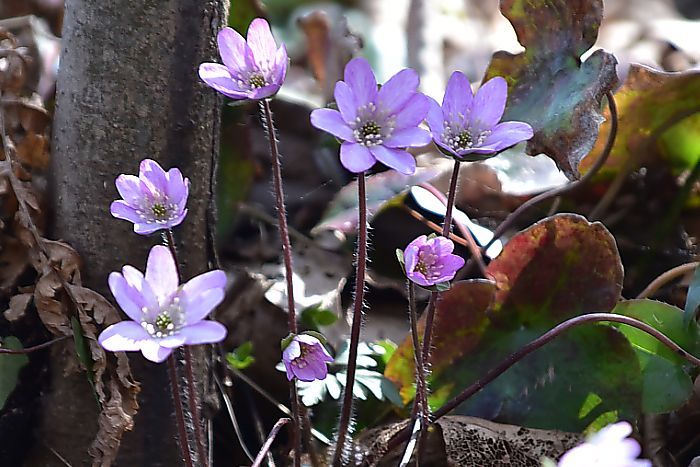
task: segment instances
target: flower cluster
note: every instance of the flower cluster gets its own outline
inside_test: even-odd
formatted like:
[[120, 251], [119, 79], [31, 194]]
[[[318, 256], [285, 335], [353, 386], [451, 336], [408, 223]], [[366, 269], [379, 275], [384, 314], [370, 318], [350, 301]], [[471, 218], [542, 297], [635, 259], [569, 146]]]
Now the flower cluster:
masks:
[[630, 424], [624, 421], [607, 426], [598, 432], [585, 442], [575, 447], [564, 454], [558, 462], [558, 467], [588, 467], [592, 466], [605, 467], [651, 467], [651, 462], [647, 460], [637, 459], [641, 451], [639, 443], [635, 440], [627, 437], [633, 432]]
[[465, 262], [463, 258], [452, 253], [454, 246], [453, 242], [445, 237], [421, 235], [408, 245], [399, 258], [404, 267], [406, 275], [413, 282], [424, 287], [430, 287], [446, 283], [453, 279], [457, 271], [464, 266]]

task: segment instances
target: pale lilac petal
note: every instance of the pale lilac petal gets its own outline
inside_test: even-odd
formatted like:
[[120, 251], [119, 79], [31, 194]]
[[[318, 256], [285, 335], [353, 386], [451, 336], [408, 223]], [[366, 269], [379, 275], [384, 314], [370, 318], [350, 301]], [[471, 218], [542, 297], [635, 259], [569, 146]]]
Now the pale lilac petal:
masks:
[[259, 88], [252, 89], [248, 94], [248, 98], [254, 100], [260, 100], [274, 95], [278, 92], [280, 88], [280, 84], [271, 84], [266, 86]]
[[125, 265], [122, 269], [122, 274], [124, 278], [130, 286], [134, 288], [140, 293], [142, 292], [144, 277], [143, 273], [134, 267], [130, 265]]
[[443, 110], [439, 104], [432, 98], [429, 98], [429, 110], [427, 114], [426, 120], [429, 128], [435, 141], [442, 141], [442, 134], [444, 131], [444, 124], [445, 118], [443, 114]]
[[136, 209], [135, 209], [128, 205], [126, 201], [118, 200], [111, 203], [110, 207], [110, 211], [113, 217], [120, 219], [126, 220], [135, 223], [142, 222], [142, 220]]
[[141, 309], [144, 305], [144, 300], [137, 290], [130, 286], [124, 277], [120, 274], [116, 272], [112, 272], [109, 276], [108, 281], [109, 287], [119, 306], [132, 320], [140, 322], [143, 316]]
[[144, 328], [139, 323], [132, 321], [122, 321], [106, 328], [98, 337], [98, 341], [102, 347], [109, 351], [115, 352], [120, 351], [139, 351], [143, 342], [151, 338]]
[[317, 380], [321, 380], [325, 379], [328, 373], [328, 369], [327, 365], [324, 361], [320, 359], [310, 361], [309, 368], [313, 369], [313, 377]]
[[170, 296], [178, 289], [179, 281], [177, 267], [170, 251], [167, 247], [160, 245], [156, 245], [151, 249], [148, 257], [145, 278], [153, 291], [156, 295], [161, 306], [165, 305]]
[[172, 168], [167, 173], [167, 178], [168, 180], [166, 193], [171, 203], [179, 204], [188, 194], [189, 179], [184, 179], [180, 170], [176, 168]]
[[494, 127], [500, 120], [504, 112], [507, 96], [508, 88], [505, 79], [501, 77], [494, 77], [481, 86], [474, 97], [470, 119], [470, 127], [475, 131], [479, 131], [488, 130]]
[[380, 108], [388, 114], [394, 114], [404, 106], [413, 95], [417, 88], [419, 83], [419, 78], [417, 73], [411, 69], [405, 69], [400, 71], [389, 79], [379, 90], [377, 96], [377, 107]]
[[442, 259], [441, 264], [444, 266], [445, 274], [449, 274], [453, 276], [446, 280], [451, 280], [456, 272], [464, 266], [465, 261], [461, 256], [451, 254]]
[[418, 246], [408, 245], [404, 251], [404, 266], [406, 271], [414, 271], [416, 265], [418, 261], [418, 250], [419, 252]]
[[301, 355], [301, 347], [299, 343], [295, 337], [284, 350], [283, 353], [283, 359], [290, 362], [297, 358]]
[[154, 223], [150, 223], [140, 222], [134, 224], [134, 232], [141, 235], [149, 235], [163, 229], [165, 225]]
[[172, 352], [174, 350], [169, 348], [160, 346], [158, 342], [153, 340], [146, 340], [141, 342], [141, 351], [144, 357], [149, 360], [155, 363], [162, 363]]
[[407, 152], [406, 151], [377, 145], [370, 148], [370, 151], [375, 158], [382, 163], [387, 166], [394, 169], [403, 174], [409, 175], [414, 173], [416, 168], [415, 160], [412, 155]]
[[179, 333], [159, 339], [158, 342], [160, 346], [172, 349], [178, 348], [186, 343], [186, 338], [181, 332], [177, 332]]
[[396, 130], [392, 133], [391, 137], [384, 141], [384, 145], [391, 148], [408, 147], [417, 147], [424, 146], [430, 143], [432, 140], [430, 133], [421, 128], [415, 127], [409, 127]]
[[164, 170], [156, 161], [149, 159], [145, 159], [141, 162], [140, 167], [139, 178], [149, 187], [154, 195], [156, 192], [165, 193], [167, 189], [168, 183], [166, 172]]
[[200, 78], [209, 86], [215, 90], [233, 99], [246, 99], [249, 91], [241, 89], [235, 80], [231, 76], [228, 69], [224, 66], [216, 63], [202, 63], [198, 70]]
[[131, 265], [125, 265], [122, 269], [122, 274], [129, 285], [139, 292], [142, 302], [138, 304], [142, 306], [142, 314], [145, 307], [150, 312], [159, 310], [159, 303], [156, 295], [148, 283], [145, 279], [143, 274]]
[[441, 236], [436, 238], [432, 239], [432, 243], [434, 247], [435, 252], [440, 256], [451, 254], [454, 248], [454, 243], [447, 238]]
[[342, 165], [348, 170], [352, 172], [357, 173], [365, 171], [372, 167], [376, 162], [375, 157], [370, 152], [368, 148], [362, 145], [355, 143], [346, 142], [341, 145], [340, 154], [340, 160]]
[[277, 51], [274, 64], [273, 77], [273, 82], [280, 86], [284, 82], [286, 75], [289, 60], [285, 44], [282, 44]]
[[227, 336], [227, 330], [225, 326], [220, 323], [215, 321], [205, 320], [194, 324], [185, 326], [180, 330], [179, 334], [185, 337], [187, 345], [195, 345], [221, 342]]
[[223, 300], [225, 296], [223, 289], [211, 289], [192, 298], [187, 295], [186, 299], [185, 320], [188, 325], [193, 325], [207, 317], [215, 307], [219, 305]]
[[374, 101], [377, 95], [377, 86], [376, 79], [367, 60], [361, 57], [353, 58], [346, 66], [344, 74], [344, 80], [351, 89], [358, 105], [362, 106]]
[[274, 60], [277, 50], [277, 46], [271, 32], [269, 24], [264, 18], [255, 18], [250, 24], [247, 34], [247, 43], [253, 53], [256, 62], [261, 63]]
[[316, 380], [315, 371], [312, 365], [308, 365], [303, 368], [298, 367], [294, 367], [294, 371], [296, 376], [300, 381], [310, 382]]
[[484, 141], [483, 146], [487, 147], [491, 146], [499, 151], [532, 138], [533, 134], [533, 129], [529, 124], [522, 122], [510, 121], [499, 123], [493, 128], [492, 132]]
[[358, 107], [351, 89], [344, 81], [338, 81], [335, 86], [334, 95], [338, 108], [345, 122], [351, 123], [354, 122], [357, 116], [357, 107]]
[[414, 93], [403, 107], [398, 112], [395, 117], [394, 128], [398, 129], [418, 126], [426, 117], [430, 106], [430, 102], [428, 97], [420, 93]]
[[115, 184], [120, 195], [128, 204], [133, 206], [138, 205], [143, 196], [141, 182], [137, 176], [122, 174], [117, 177]]
[[238, 72], [242, 71], [246, 69], [245, 55], [246, 51], [246, 41], [237, 31], [229, 27], [225, 27], [219, 31], [217, 37], [218, 47], [222, 60], [227, 67]]
[[185, 284], [183, 286], [183, 291], [186, 296], [191, 299], [196, 300], [198, 296], [212, 289], [221, 289], [225, 288], [227, 281], [226, 273], [222, 270], [214, 270], [199, 275], [191, 279]]
[[310, 119], [313, 126], [329, 133], [340, 139], [347, 141], [356, 141], [352, 130], [343, 119], [341, 115], [337, 110], [323, 108], [312, 111]]
[[288, 381], [291, 381], [295, 376], [293, 367], [289, 361], [285, 360], [283, 360], [285, 366], [286, 374]]
[[427, 281], [424, 275], [419, 272], [413, 271], [407, 271], [406, 276], [412, 281], [419, 285], [427, 287], [431, 286], [435, 284], [432, 282]]
[[455, 121], [463, 123], [468, 116], [472, 107], [474, 98], [473, 97], [470, 83], [467, 77], [462, 72], [454, 72], [451, 76], [448, 82], [443, 100], [442, 108], [443, 108], [445, 117], [450, 121]]

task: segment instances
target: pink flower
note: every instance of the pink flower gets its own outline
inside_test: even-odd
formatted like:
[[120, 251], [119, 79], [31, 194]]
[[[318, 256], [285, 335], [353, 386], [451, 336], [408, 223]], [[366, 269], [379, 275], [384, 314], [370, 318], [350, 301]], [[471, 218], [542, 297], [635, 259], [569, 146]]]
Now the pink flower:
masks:
[[334, 360], [327, 351], [319, 339], [313, 336], [305, 334], [300, 334], [294, 336], [283, 352], [283, 361], [286, 369], [287, 377], [290, 381], [295, 377], [302, 381], [312, 381], [325, 379], [328, 373], [327, 362], [331, 362]]
[[608, 426], [599, 431], [584, 443], [573, 448], [564, 454], [559, 461], [558, 467], [652, 467], [651, 461], [638, 459], [641, 449], [637, 441], [627, 437], [633, 432], [630, 424], [623, 421]]
[[216, 63], [202, 63], [199, 68], [199, 76], [208, 85], [217, 91], [233, 99], [245, 99], [258, 100], [272, 96], [278, 92], [285, 78], [288, 62], [287, 52], [283, 43], [278, 49], [272, 34], [268, 22], [261, 18], [257, 18], [250, 23], [247, 35], [247, 41], [234, 29], [227, 27], [222, 29], [217, 36], [220, 55], [224, 65]]
[[406, 274], [410, 280], [421, 286], [428, 287], [452, 280], [457, 272], [465, 263], [464, 259], [457, 255], [452, 254], [454, 247], [452, 240], [439, 236], [431, 238], [422, 235], [410, 243], [406, 248], [403, 254], [403, 261]]
[[178, 225], [183, 221], [187, 213], [186, 205], [189, 192], [189, 179], [183, 177], [178, 168], [172, 168], [166, 173], [156, 161], [145, 159], [140, 164], [139, 176], [121, 174], [116, 178], [116, 188], [123, 199], [115, 201], [111, 204], [110, 210], [112, 215], [117, 218], [127, 220], [134, 224], [134, 231], [139, 234], [147, 235], [162, 229], [168, 229]]
[[130, 319], [111, 325], [100, 334], [98, 340], [102, 347], [110, 351], [141, 351], [144, 357], [156, 363], [164, 361], [174, 349], [183, 345], [193, 345], [219, 342], [225, 338], [227, 332], [223, 324], [204, 319], [223, 300], [226, 275], [222, 270], [210, 271], [195, 277], [183, 285], [179, 285], [178, 275], [174, 259], [167, 247], [157, 245], [152, 248], [149, 254], [145, 275], [132, 266], [125, 265], [121, 273], [114, 272], [109, 275], [109, 286], [118, 304]]

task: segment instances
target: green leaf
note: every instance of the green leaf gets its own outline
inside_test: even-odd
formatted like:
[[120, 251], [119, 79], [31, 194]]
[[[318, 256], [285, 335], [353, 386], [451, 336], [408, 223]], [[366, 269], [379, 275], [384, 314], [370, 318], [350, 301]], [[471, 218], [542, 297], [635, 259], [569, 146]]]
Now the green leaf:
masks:
[[[645, 413], [666, 413], [676, 409], [687, 401], [692, 391], [692, 380], [684, 369], [686, 361], [650, 335], [638, 329], [622, 324], [614, 324], [626, 336], [636, 353], [643, 376], [643, 394], [642, 405]], [[689, 352], [696, 353], [700, 347], [700, 330], [694, 321], [687, 326], [683, 323], [683, 311], [671, 305], [647, 299], [641, 300], [629, 300], [618, 303], [613, 312], [638, 319], [660, 331]]]
[[[25, 354], [0, 354], [0, 409], [2, 409], [6, 401], [16, 386], [20, 370], [30, 361]], [[2, 348], [18, 350], [24, 349], [21, 343], [15, 336], [9, 336], [2, 339]]]
[[696, 267], [687, 294], [686, 302], [684, 310], [684, 322], [688, 327], [691, 322], [695, 320], [697, 317], [698, 310], [700, 306], [700, 267]]
[[252, 354], [253, 350], [253, 344], [251, 341], [247, 341], [226, 355], [227, 363], [232, 367], [238, 370], [243, 370], [251, 365], [256, 361]]
[[495, 53], [485, 77], [503, 76], [509, 84], [509, 98], [503, 120], [527, 121], [533, 128], [534, 135], [527, 145], [527, 154], [534, 155], [544, 153], [553, 159], [569, 178], [579, 178], [578, 167], [580, 162], [592, 148], [598, 135], [598, 128], [603, 119], [600, 113], [603, 96], [617, 85], [616, 60], [612, 55], [601, 50], [596, 51], [582, 64], [579, 58], [595, 44], [603, 12], [603, 0], [502, 0], [500, 4], [503, 15], [512, 23], [520, 43], [526, 48], [525, 52], [515, 55], [504, 52]]
[[[582, 216], [567, 214], [550, 217], [515, 235], [505, 246], [503, 252], [487, 267], [487, 273], [494, 281], [460, 281], [442, 295], [435, 312], [434, 349], [431, 355], [431, 406], [437, 407], [472, 383], [511, 354], [566, 319], [588, 312], [612, 310], [619, 299], [622, 287], [623, 272], [615, 240], [601, 223], [588, 223]], [[513, 424], [548, 429], [582, 431], [604, 413], [615, 412], [632, 419], [638, 414], [642, 403], [642, 377], [637, 357], [626, 337], [619, 330], [607, 325], [590, 325], [568, 331], [518, 363], [458, 408], [455, 412]], [[411, 340], [408, 335], [387, 365], [385, 375], [398, 386], [405, 403], [413, 396], [414, 367]], [[420, 320], [419, 329], [424, 329], [424, 320]]]
[[301, 311], [301, 322], [306, 326], [317, 330], [325, 326], [329, 326], [333, 324], [338, 320], [338, 316], [333, 311], [317, 306], [311, 306], [313, 307], [308, 307]]
[[[440, 171], [434, 168], [418, 168], [413, 175], [407, 175], [391, 170], [366, 177], [367, 208], [369, 212], [368, 221], [391, 202], [398, 202], [400, 196], [404, 196], [406, 191], [413, 186], [427, 181], [439, 175]], [[357, 181], [353, 181], [340, 190], [330, 204], [319, 223], [311, 231], [318, 232], [324, 230], [339, 230], [346, 233], [352, 233], [357, 230], [358, 210]]]

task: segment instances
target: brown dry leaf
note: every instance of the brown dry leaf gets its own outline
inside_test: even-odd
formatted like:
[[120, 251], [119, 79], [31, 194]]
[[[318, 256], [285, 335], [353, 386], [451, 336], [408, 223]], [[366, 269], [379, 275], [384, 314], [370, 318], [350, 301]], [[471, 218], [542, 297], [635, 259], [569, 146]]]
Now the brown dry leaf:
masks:
[[31, 301], [33, 294], [29, 293], [23, 293], [11, 297], [9, 304], [9, 308], [3, 313], [4, 317], [9, 321], [14, 321], [23, 317], [25, 312]]
[[45, 136], [37, 134], [28, 134], [19, 144], [17, 148], [17, 154], [21, 162], [30, 166], [40, 169], [46, 169], [48, 166], [49, 157], [48, 152], [48, 142]]
[[0, 294], [5, 294], [15, 286], [19, 277], [22, 275], [29, 265], [29, 257], [26, 249], [17, 239], [7, 236], [3, 236], [0, 232]]

